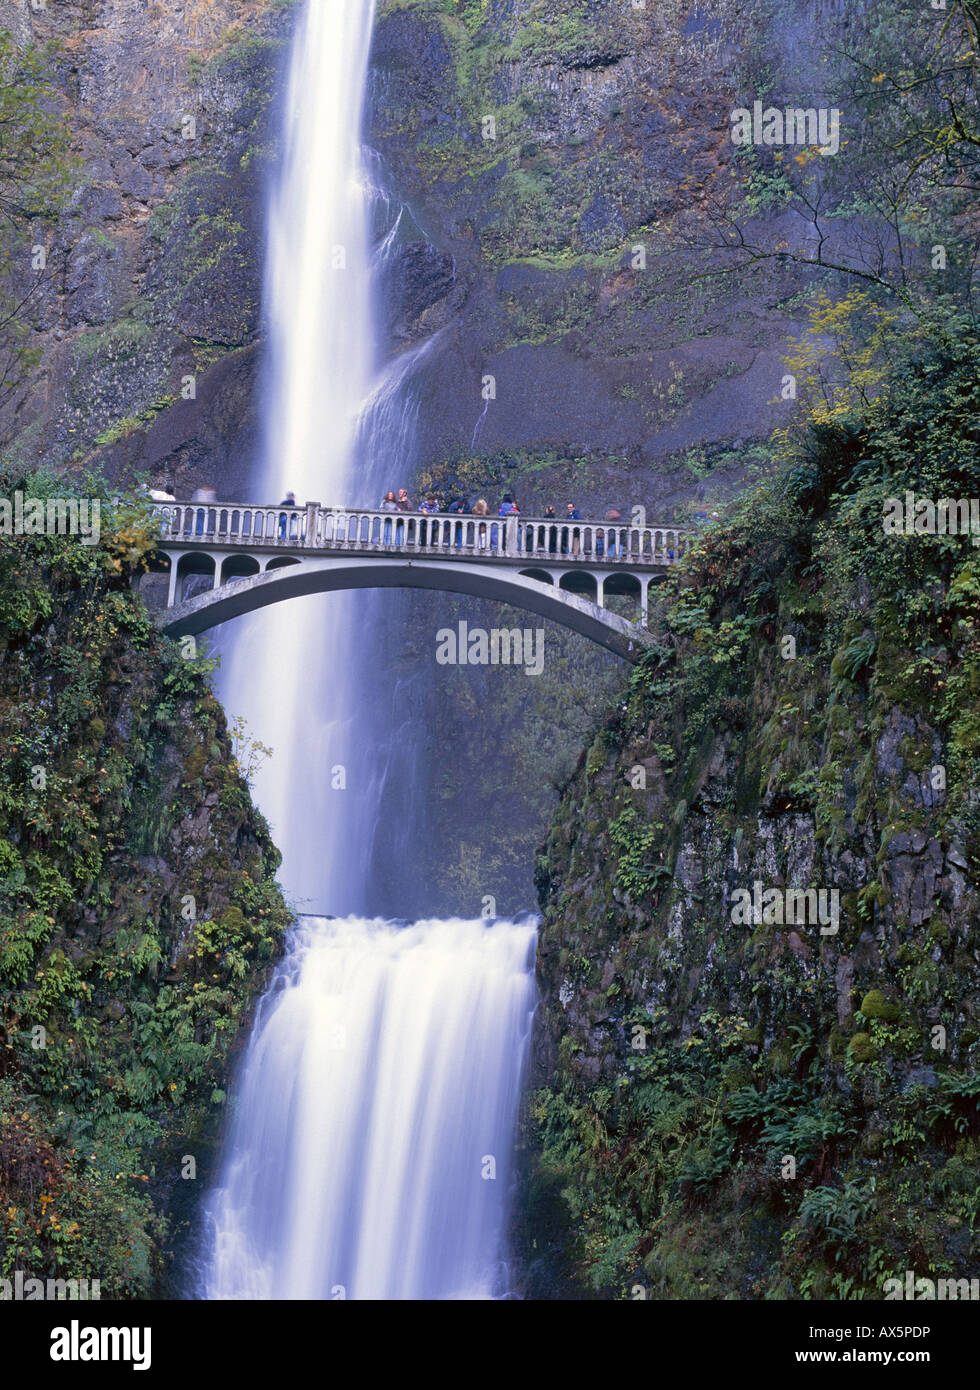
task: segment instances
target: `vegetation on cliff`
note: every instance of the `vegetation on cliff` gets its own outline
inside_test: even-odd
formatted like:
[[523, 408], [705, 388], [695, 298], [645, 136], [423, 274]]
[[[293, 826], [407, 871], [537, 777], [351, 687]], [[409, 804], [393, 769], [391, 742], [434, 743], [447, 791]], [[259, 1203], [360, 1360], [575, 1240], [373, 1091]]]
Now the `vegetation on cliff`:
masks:
[[[977, 1270], [980, 1175], [980, 952], [976, 931], [980, 869], [977, 690], [980, 677], [980, 560], [973, 535], [887, 534], [883, 521], [894, 501], [980, 496], [980, 347], [973, 326], [957, 318], [894, 322], [853, 296], [849, 310], [827, 305], [814, 316], [821, 333], [833, 321], [840, 345], [860, 306], [874, 318], [875, 354], [824, 397], [816, 388], [799, 429], [772, 442], [773, 471], [703, 538], [664, 588], [652, 648], [572, 777], [537, 869], [542, 905], [543, 1037], [555, 1069], [533, 1101], [526, 1238], [531, 1290], [546, 1277], [545, 1250], [563, 1248], [574, 1284], [615, 1297], [881, 1297], [883, 1280], [908, 1270], [967, 1278]], [[763, 912], [741, 923], [732, 904], [758, 882], [767, 890], [822, 888], [840, 895], [837, 931]]]
[[[0, 1273], [101, 1280], [102, 1297], [144, 1296], [167, 1278], [169, 1252], [183, 1222], [171, 1213], [191, 1209], [206, 1175], [233, 1051], [252, 1004], [279, 952], [288, 913], [274, 879], [279, 860], [232, 750], [224, 715], [210, 688], [210, 663], [159, 635], [126, 579], [153, 543], [154, 525], [137, 500], [112, 504], [102, 492], [101, 541], [88, 547], [77, 536], [0, 536], [0, 1098]], [[3, 493], [20, 486], [27, 497], [68, 496], [65, 479], [6, 476]]]
[[18, 390], [41, 355], [31, 342], [28, 327], [36, 308], [37, 291], [45, 277], [44, 248], [36, 243], [39, 232], [43, 235], [59, 213], [69, 188], [68, 143], [53, 106], [53, 94], [46, 70], [48, 54], [33, 48], [19, 51], [8, 33], [0, 30], [0, 408]]

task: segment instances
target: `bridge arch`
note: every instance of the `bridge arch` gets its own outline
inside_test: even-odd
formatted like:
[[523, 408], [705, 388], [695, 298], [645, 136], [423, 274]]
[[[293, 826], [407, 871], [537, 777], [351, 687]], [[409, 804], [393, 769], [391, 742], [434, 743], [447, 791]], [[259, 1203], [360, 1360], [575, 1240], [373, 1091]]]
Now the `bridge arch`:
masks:
[[259, 561], [256, 557], [244, 554], [235, 553], [224, 556], [220, 569], [219, 578], [215, 587], [226, 584], [230, 581], [250, 577], [261, 572], [261, 566]]
[[559, 583], [559, 588], [566, 592], [584, 596], [595, 602], [599, 599], [599, 582], [596, 574], [574, 570], [570, 570], [561, 576]]
[[205, 551], [198, 550], [187, 552], [175, 557], [175, 587], [177, 592], [183, 592], [187, 580], [194, 578], [208, 578], [212, 582], [204, 588], [211, 591], [217, 582], [219, 563], [216, 557]]
[[161, 630], [174, 637], [200, 634], [227, 621], [281, 601], [317, 593], [366, 588], [414, 588], [456, 593], [495, 600], [559, 623], [632, 663], [636, 661], [644, 648], [644, 634], [630, 622], [602, 608], [588, 598], [513, 569], [436, 560], [419, 563], [400, 557], [368, 559], [340, 554], [275, 566], [271, 561], [264, 572], [241, 578], [190, 598], [157, 614]]

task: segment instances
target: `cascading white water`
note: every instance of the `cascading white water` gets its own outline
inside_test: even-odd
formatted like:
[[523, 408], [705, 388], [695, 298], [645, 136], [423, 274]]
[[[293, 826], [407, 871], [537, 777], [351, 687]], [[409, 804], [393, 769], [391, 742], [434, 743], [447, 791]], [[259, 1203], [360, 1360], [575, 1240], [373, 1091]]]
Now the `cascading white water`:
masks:
[[[218, 1185], [206, 1203], [202, 1269], [194, 1290], [209, 1298], [444, 1298], [504, 1296], [507, 1199], [518, 1102], [533, 1009], [534, 924], [529, 921], [422, 921], [409, 926], [351, 916], [341, 920], [306, 916], [291, 934], [287, 955], [262, 1003], [231, 1106], [233, 1117]], [[382, 477], [387, 488], [410, 476], [419, 399], [414, 383], [433, 342], [380, 366], [374, 360], [371, 266], [384, 264], [397, 233], [392, 226], [372, 257], [368, 205], [380, 192], [366, 174], [359, 138], [374, 0], [309, 0], [294, 41], [287, 96], [283, 166], [270, 208], [266, 296], [270, 367], [261, 500], [280, 500], [286, 491], [331, 505], [376, 504]], [[370, 595], [331, 595], [276, 606], [243, 622], [223, 660], [221, 693], [231, 712], [244, 714], [253, 735], [276, 750], [257, 778], [255, 794], [284, 853], [283, 879], [292, 896], [341, 913], [365, 912], [378, 803], [384, 784], [402, 788], [406, 836], [420, 819], [409, 811], [417, 783], [410, 753], [419, 732], [403, 726], [394, 695], [374, 703], [370, 645], [379, 610]], [[396, 863], [411, 862], [411, 842], [388, 848]], [[332, 785], [338, 763], [347, 775], [343, 791]]]
[[[377, 498], [359, 496], [356, 443], [364, 405], [372, 393], [375, 372], [369, 227], [369, 183], [361, 153], [360, 127], [374, 12], [374, 0], [310, 0], [293, 41], [284, 112], [281, 168], [270, 201], [264, 299], [268, 336], [267, 385], [263, 418], [264, 454], [258, 500], [279, 502], [292, 489], [300, 504], [310, 499], [329, 505], [375, 505]], [[321, 905], [328, 884], [331, 910], [355, 910], [361, 904], [349, 878], [351, 863], [337, 832], [345, 823], [346, 806], [338, 804], [332, 769], [345, 764], [354, 701], [348, 685], [335, 677], [349, 666], [357, 596], [330, 595], [277, 606], [242, 623], [223, 662], [221, 689], [226, 706], [245, 717], [250, 733], [274, 750], [274, 758], [256, 776], [256, 793], [284, 855], [284, 882], [299, 903]]]
[[269, 1298], [442, 1299], [495, 1297], [508, 1291], [502, 1261], [514, 1125], [534, 999], [530, 968], [536, 933], [532, 923], [430, 920], [399, 928], [378, 921], [309, 919], [296, 931], [276, 989], [266, 997], [250, 1048], [223, 1187], [212, 1197], [213, 1255], [205, 1289], [208, 1298]]

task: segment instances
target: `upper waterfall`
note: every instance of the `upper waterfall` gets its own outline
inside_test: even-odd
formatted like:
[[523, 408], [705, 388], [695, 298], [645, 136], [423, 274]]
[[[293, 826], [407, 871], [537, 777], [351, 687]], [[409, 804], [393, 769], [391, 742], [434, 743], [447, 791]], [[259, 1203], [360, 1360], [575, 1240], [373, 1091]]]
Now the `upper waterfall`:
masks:
[[[268, 203], [264, 301], [267, 343], [262, 406], [263, 446], [258, 489], [262, 501], [278, 501], [291, 489], [299, 501], [329, 499], [335, 504], [354, 501], [368, 484], [358, 480], [359, 463], [371, 463], [358, 443], [364, 412], [377, 392], [370, 207], [376, 194], [361, 146], [361, 127], [375, 0], [309, 0], [294, 35], [281, 127], [282, 160]], [[297, 904], [322, 910], [352, 910], [363, 906], [363, 875], [350, 851], [349, 829], [369, 815], [367, 791], [351, 769], [361, 742], [353, 726], [362, 694], [354, 680], [335, 680], [337, 670], [351, 672], [356, 599], [330, 596], [289, 604], [282, 612], [257, 614], [239, 626], [223, 664], [221, 686], [224, 702], [274, 754], [256, 777], [256, 796], [284, 853], [283, 880]], [[302, 678], [283, 680], [282, 662], [302, 653]]]
[[270, 368], [262, 482], [267, 495], [290, 487], [300, 496], [351, 501], [352, 452], [358, 419], [371, 382], [373, 355], [367, 185], [359, 141], [374, 11], [374, 0], [311, 0], [293, 44], [283, 125], [283, 159], [269, 209], [265, 296]]

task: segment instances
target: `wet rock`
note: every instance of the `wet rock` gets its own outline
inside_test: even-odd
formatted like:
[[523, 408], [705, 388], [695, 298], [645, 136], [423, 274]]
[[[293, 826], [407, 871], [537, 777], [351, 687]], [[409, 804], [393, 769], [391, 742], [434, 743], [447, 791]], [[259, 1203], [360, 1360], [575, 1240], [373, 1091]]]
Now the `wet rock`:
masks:
[[426, 311], [449, 294], [455, 283], [455, 266], [452, 256], [439, 252], [428, 240], [418, 239], [406, 243], [397, 250], [387, 274], [389, 290], [386, 300], [389, 316], [390, 331], [397, 338], [411, 338], [417, 331], [418, 321]]
[[125, 263], [122, 251], [105, 233], [94, 229], [86, 229], [68, 256], [65, 276], [66, 304], [66, 320], [71, 327], [82, 323], [93, 325], [108, 323], [113, 319], [122, 288], [122, 275]]

